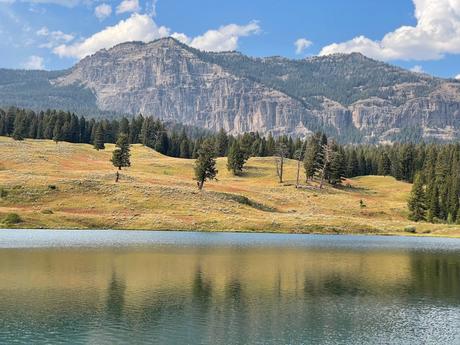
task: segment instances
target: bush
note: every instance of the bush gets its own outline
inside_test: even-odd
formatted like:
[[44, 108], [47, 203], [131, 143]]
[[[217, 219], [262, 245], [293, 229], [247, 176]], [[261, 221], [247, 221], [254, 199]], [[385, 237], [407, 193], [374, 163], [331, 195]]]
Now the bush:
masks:
[[48, 185], [48, 189], [52, 190], [56, 190], [58, 188], [54, 185]]
[[42, 210], [41, 213], [44, 214], [48, 214], [46, 215], [53, 214], [53, 211], [49, 209], [44, 209], [46, 210]]
[[6, 198], [8, 194], [8, 193], [4, 188], [0, 188], [0, 198]]
[[404, 229], [405, 232], [410, 233], [416, 233], [416, 227], [414, 226], [406, 226]]
[[22, 220], [21, 218], [18, 214], [14, 213], [9, 213], [4, 219], [4, 223], [9, 224], [17, 224], [22, 222]]

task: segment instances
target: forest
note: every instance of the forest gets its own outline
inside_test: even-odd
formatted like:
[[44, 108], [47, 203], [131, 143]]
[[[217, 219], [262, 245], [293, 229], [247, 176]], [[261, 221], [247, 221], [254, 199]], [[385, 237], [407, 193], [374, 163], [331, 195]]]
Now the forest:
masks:
[[28, 138], [91, 144], [98, 150], [104, 149], [104, 143], [116, 143], [122, 133], [129, 144], [142, 144], [168, 156], [201, 160], [200, 152], [205, 152], [208, 157], [228, 157], [228, 169], [244, 176], [244, 162], [251, 157], [275, 157], [276, 168], [281, 182], [283, 160], [287, 158], [297, 160], [304, 173], [306, 184], [314, 179], [331, 185], [337, 187], [341, 186], [346, 178], [370, 175], [392, 176], [398, 180], [413, 183], [413, 189], [408, 203], [410, 220], [437, 223], [460, 223], [459, 197], [460, 193], [460, 144], [395, 143], [391, 145], [341, 145], [335, 140], [320, 132], [313, 134], [305, 140], [284, 136], [274, 137], [270, 134], [266, 137], [256, 133], [247, 133], [236, 136], [229, 135], [223, 130], [213, 133], [179, 125], [168, 125], [157, 119], [140, 115], [131, 118], [107, 119], [99, 119], [79, 117], [72, 113], [56, 110], [49, 110], [38, 112], [12, 107], [4, 110], [0, 109], [0, 136], [9, 136], [16, 140]]

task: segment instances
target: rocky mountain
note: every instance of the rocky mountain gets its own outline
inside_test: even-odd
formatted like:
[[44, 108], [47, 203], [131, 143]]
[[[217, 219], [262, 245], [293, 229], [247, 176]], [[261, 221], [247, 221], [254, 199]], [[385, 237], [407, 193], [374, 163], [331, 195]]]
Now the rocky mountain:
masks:
[[264, 58], [251, 58], [236, 52], [212, 53], [195, 50], [171, 38], [166, 38], [149, 43], [131, 42], [118, 45], [108, 50], [102, 50], [82, 60], [70, 70], [54, 72], [0, 70], [0, 106], [14, 105], [35, 108], [58, 108], [88, 114], [138, 114], [151, 115], [167, 120], [214, 130], [222, 128], [234, 134], [250, 131], [298, 136], [304, 136], [321, 129], [345, 142], [376, 142], [402, 140], [453, 140], [460, 137], [460, 81], [436, 78], [423, 74], [411, 72], [367, 58], [360, 54], [336, 55], [295, 60], [278, 57]]

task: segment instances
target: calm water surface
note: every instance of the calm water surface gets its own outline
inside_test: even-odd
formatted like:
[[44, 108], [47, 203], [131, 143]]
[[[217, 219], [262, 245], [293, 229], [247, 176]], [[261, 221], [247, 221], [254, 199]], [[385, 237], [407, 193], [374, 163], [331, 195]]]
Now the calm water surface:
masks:
[[0, 344], [325, 344], [460, 344], [460, 240], [450, 239], [250, 234], [163, 232], [0, 230]]

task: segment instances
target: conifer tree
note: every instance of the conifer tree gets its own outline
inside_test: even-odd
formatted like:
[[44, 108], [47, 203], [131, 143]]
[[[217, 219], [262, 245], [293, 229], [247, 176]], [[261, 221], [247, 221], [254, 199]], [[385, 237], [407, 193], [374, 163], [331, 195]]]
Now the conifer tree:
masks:
[[409, 219], [417, 222], [426, 220], [426, 208], [427, 210], [425, 193], [423, 181], [420, 174], [416, 174], [410, 197], [408, 201], [409, 215]]
[[228, 170], [233, 172], [234, 175], [239, 175], [242, 173], [244, 165], [246, 161], [245, 156], [240, 147], [239, 143], [235, 140], [232, 144], [232, 145], [229, 151], [227, 161], [227, 166]]
[[380, 158], [378, 164], [378, 174], [380, 175], [387, 176], [391, 174], [391, 162], [389, 157], [387, 153], [385, 152], [383, 152], [380, 156]]
[[95, 149], [99, 151], [100, 150], [104, 150], [105, 148], [105, 146], [104, 141], [105, 143], [104, 137], [104, 133], [103, 128], [101, 123], [99, 123], [96, 128], [94, 134], [94, 140], [93, 144]]
[[227, 155], [229, 142], [228, 141], [228, 137], [226, 131], [222, 128], [221, 128], [216, 138], [216, 153], [218, 157], [224, 157]]
[[357, 153], [355, 149], [353, 149], [350, 154], [347, 167], [347, 176], [350, 177], [355, 177], [359, 175], [359, 163]]
[[215, 144], [212, 139], [208, 139], [203, 142], [198, 150], [197, 155], [198, 156], [195, 163], [195, 177], [197, 181], [197, 185], [200, 190], [202, 190], [205, 181], [215, 179], [218, 172], [216, 168], [215, 151]]
[[117, 139], [116, 148], [113, 152], [111, 161], [114, 166], [118, 169], [116, 174], [116, 178], [115, 182], [119, 182], [119, 171], [124, 167], [131, 167], [130, 156], [130, 146], [128, 137], [126, 133], [121, 133]]
[[339, 147], [335, 142], [332, 147], [332, 155], [330, 163], [329, 174], [329, 183], [333, 185], [341, 185], [346, 173], [345, 170], [345, 155], [343, 151], [343, 148]]
[[428, 209], [427, 218], [429, 222], [435, 222], [439, 220], [440, 219], [440, 215], [441, 209], [440, 211], [439, 195], [439, 191], [438, 186], [434, 185], [431, 190], [431, 196], [429, 201], [428, 199]]
[[307, 142], [306, 151], [304, 155], [304, 164], [305, 174], [307, 179], [313, 179], [314, 175], [317, 170], [321, 165], [321, 153], [322, 149], [321, 142], [321, 133], [317, 133], [309, 138]]

